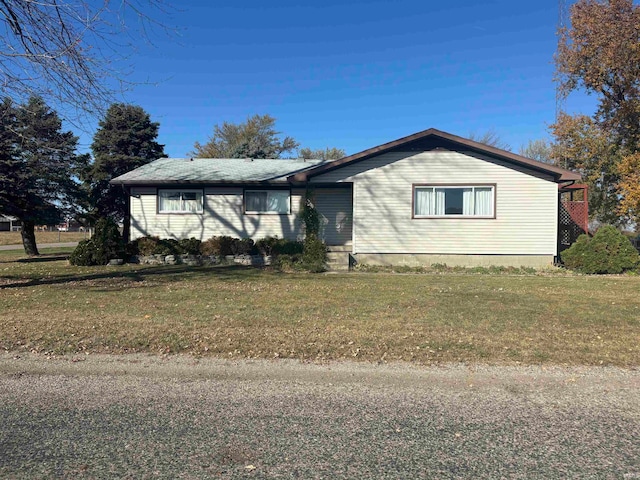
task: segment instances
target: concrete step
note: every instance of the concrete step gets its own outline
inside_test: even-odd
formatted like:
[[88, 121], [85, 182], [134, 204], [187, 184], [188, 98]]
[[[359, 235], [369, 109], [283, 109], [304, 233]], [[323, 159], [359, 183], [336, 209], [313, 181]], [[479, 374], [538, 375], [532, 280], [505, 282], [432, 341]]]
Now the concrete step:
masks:
[[347, 252], [327, 252], [327, 265], [328, 271], [348, 271], [350, 262], [350, 254]]
[[344, 261], [348, 262], [349, 257], [349, 253], [347, 252], [327, 252], [327, 257], [329, 261]]
[[330, 252], [345, 252], [350, 253], [352, 250], [352, 245], [348, 244], [344, 244], [346, 245], [328, 245], [327, 247], [327, 251]]

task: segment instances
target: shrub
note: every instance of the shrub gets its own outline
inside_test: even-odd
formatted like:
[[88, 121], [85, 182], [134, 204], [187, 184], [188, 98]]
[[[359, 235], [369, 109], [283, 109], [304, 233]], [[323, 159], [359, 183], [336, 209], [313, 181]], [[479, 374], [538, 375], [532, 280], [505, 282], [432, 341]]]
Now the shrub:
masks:
[[604, 226], [598, 230], [592, 239], [585, 235], [581, 235], [571, 247], [562, 253], [562, 259], [566, 267], [588, 274], [617, 274], [635, 268], [640, 262], [640, 256], [627, 237], [626, 237], [613, 226]]
[[326, 246], [323, 241], [319, 239], [316, 235], [311, 234], [306, 236], [301, 260], [302, 266], [303, 268], [312, 272], [321, 272], [326, 270], [326, 265], [327, 257]]
[[232, 237], [226, 236], [215, 236], [201, 243], [200, 252], [204, 255], [215, 255], [224, 256], [233, 254], [232, 247], [233, 243], [237, 240]]
[[312, 190], [307, 189], [301, 203], [301, 207], [298, 216], [303, 223], [306, 236], [318, 236], [320, 228], [320, 215], [313, 203], [314, 194]]
[[155, 251], [160, 240], [159, 237], [149, 236], [141, 237], [135, 240], [131, 243], [136, 246], [135, 248], [140, 256], [141, 255], [146, 256], [154, 254]]
[[276, 257], [280, 255], [288, 255], [293, 256], [302, 254], [304, 245], [303, 242], [277, 238], [279, 237], [266, 237], [255, 242], [255, 247], [260, 254]]
[[292, 256], [301, 255], [304, 250], [304, 243], [300, 241], [288, 240], [283, 239], [275, 246], [274, 255], [288, 255]]
[[249, 255], [253, 254], [257, 252], [254, 245], [254, 241], [252, 239], [248, 238], [239, 239], [235, 238], [231, 244], [231, 254], [236, 255]]
[[90, 239], [80, 241], [69, 257], [69, 261], [72, 265], [83, 266], [87, 266], [96, 265], [93, 255], [93, 251], [96, 249], [91, 239]]
[[91, 239], [80, 242], [70, 257], [70, 262], [74, 265], [88, 266], [95, 265], [106, 265], [111, 259], [124, 257], [125, 251], [124, 243], [121, 236], [116, 223], [111, 218], [100, 218], [95, 225], [95, 233]]
[[202, 243], [199, 239], [193, 238], [179, 240], [179, 242], [181, 253], [185, 254], [194, 255], [200, 255], [201, 243]]
[[276, 250], [277, 246], [282, 240], [277, 237], [268, 236], [268, 237], [263, 238], [256, 241], [255, 244], [256, 249], [264, 256], [270, 256], [274, 255], [274, 251]]

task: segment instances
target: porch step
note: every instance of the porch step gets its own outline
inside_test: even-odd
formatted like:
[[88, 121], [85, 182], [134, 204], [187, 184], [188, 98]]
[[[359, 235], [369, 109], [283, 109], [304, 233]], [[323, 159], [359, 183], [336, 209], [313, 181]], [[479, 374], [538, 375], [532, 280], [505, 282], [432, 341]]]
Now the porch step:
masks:
[[327, 251], [330, 252], [349, 252], [349, 254], [352, 250], [352, 245], [350, 241], [349, 243], [342, 245], [328, 245], [327, 247]]
[[327, 267], [328, 271], [349, 271], [349, 260], [350, 252], [339, 252], [331, 251], [327, 253]]

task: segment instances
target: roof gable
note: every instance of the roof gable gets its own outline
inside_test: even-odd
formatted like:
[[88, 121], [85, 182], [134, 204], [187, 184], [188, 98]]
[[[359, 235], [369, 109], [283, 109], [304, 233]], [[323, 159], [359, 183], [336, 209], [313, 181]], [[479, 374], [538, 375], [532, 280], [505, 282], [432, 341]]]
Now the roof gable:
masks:
[[299, 172], [288, 177], [291, 182], [306, 182], [310, 178], [342, 167], [353, 163], [362, 161], [377, 155], [394, 151], [426, 151], [440, 148], [450, 150], [464, 150], [489, 156], [499, 159], [511, 164], [550, 175], [554, 178], [556, 182], [573, 181], [581, 180], [581, 176], [577, 173], [531, 159], [500, 149], [431, 128], [412, 135], [368, 149], [358, 153]]

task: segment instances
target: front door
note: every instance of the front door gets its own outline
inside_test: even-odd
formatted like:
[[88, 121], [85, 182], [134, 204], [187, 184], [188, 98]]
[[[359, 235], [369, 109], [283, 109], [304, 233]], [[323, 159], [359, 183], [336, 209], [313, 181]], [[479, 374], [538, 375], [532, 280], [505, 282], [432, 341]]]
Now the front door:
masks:
[[320, 233], [321, 237], [327, 245], [344, 245], [352, 242], [352, 227], [353, 213], [352, 188], [317, 188], [314, 193], [314, 203], [320, 215]]

